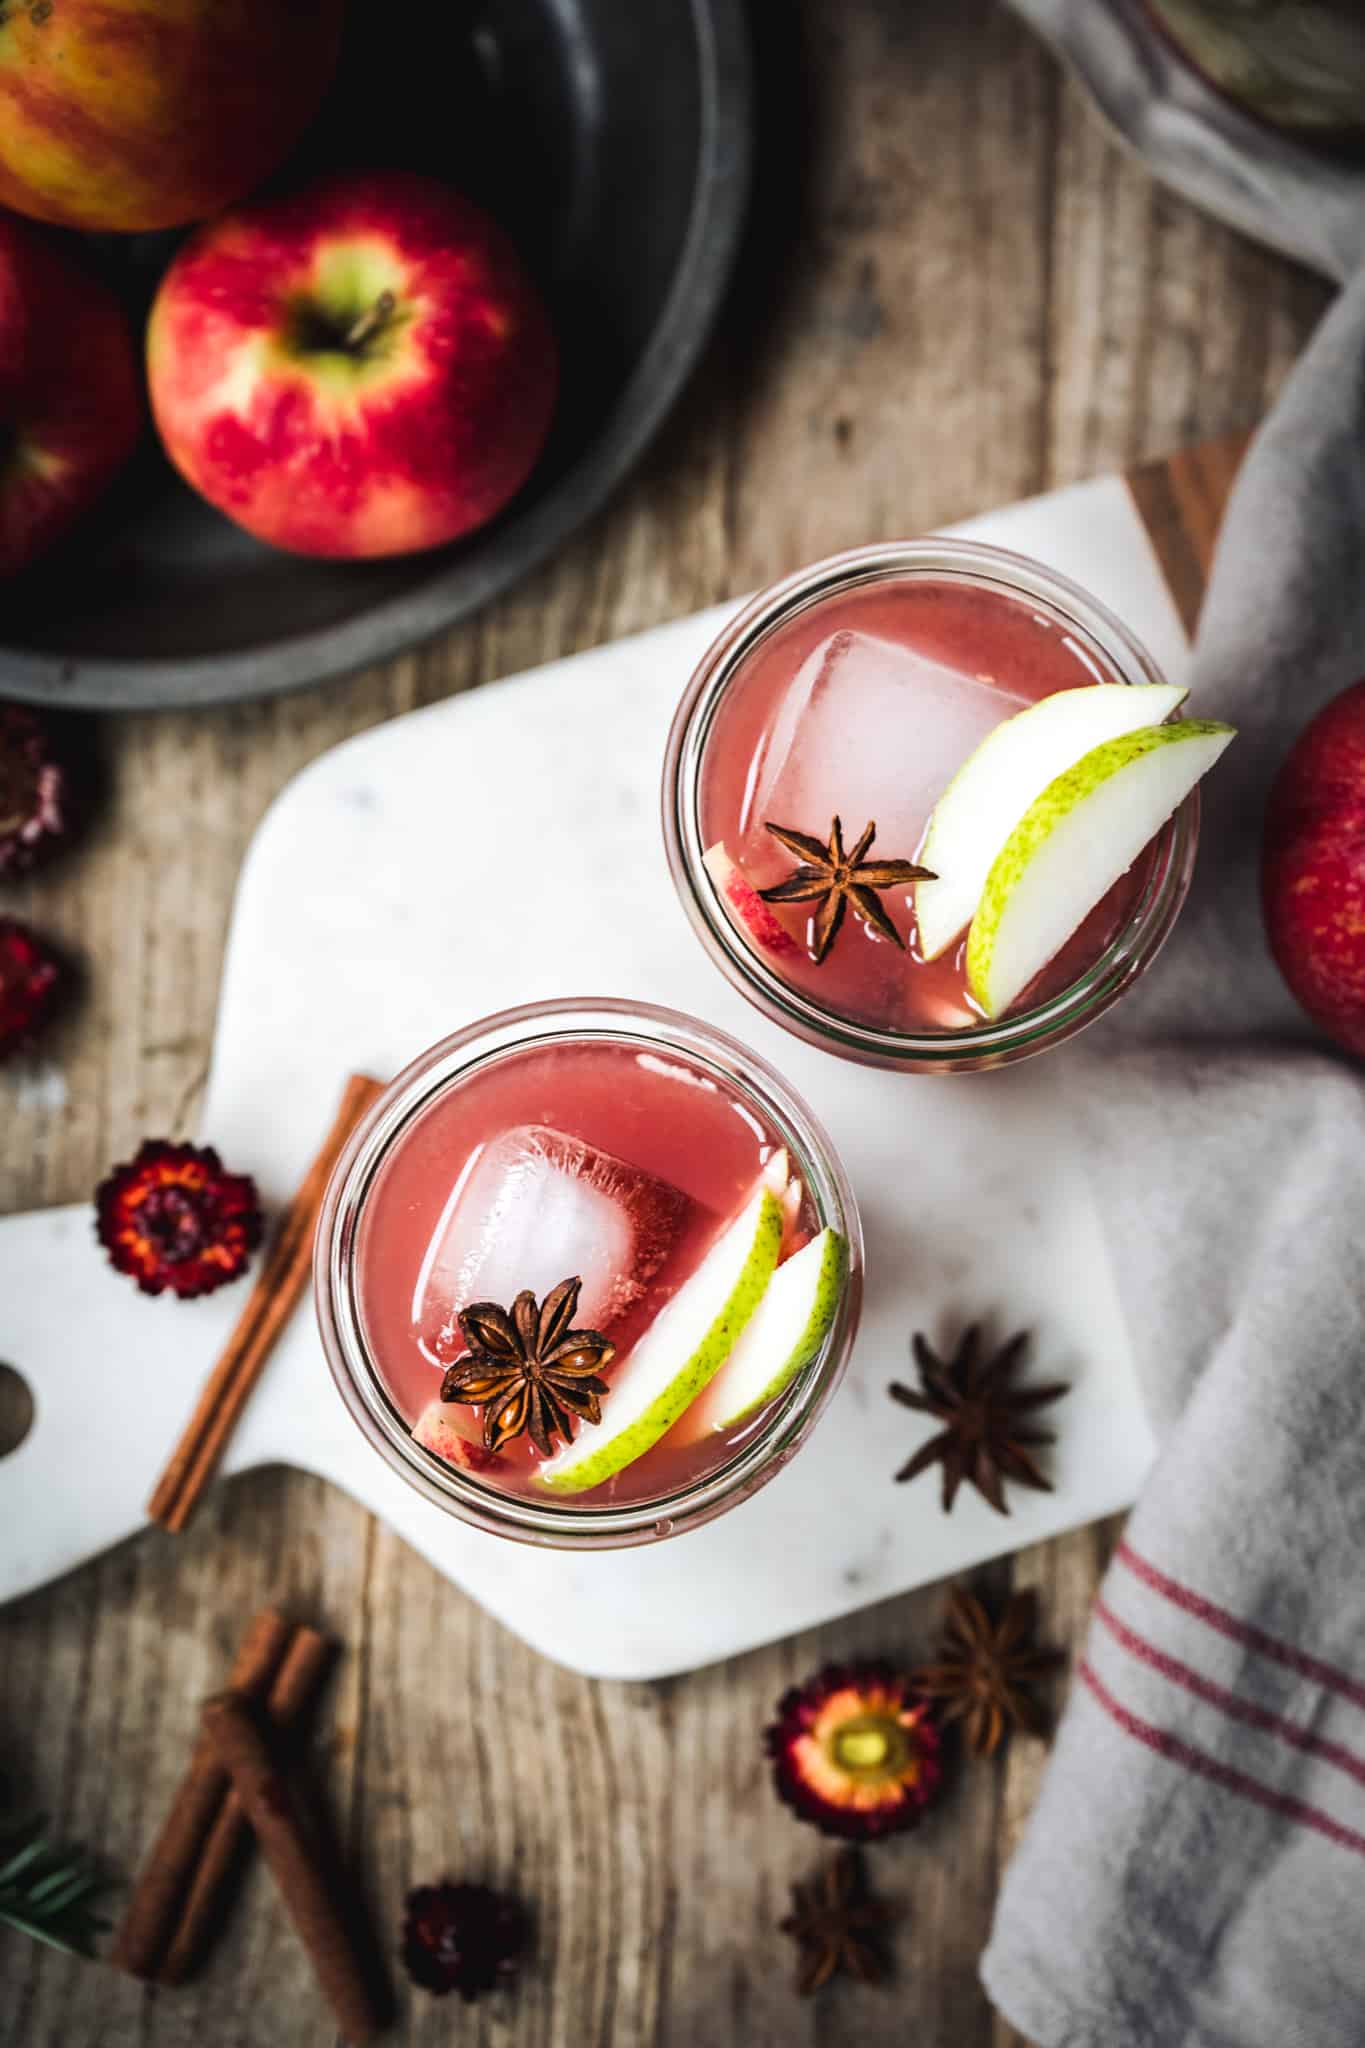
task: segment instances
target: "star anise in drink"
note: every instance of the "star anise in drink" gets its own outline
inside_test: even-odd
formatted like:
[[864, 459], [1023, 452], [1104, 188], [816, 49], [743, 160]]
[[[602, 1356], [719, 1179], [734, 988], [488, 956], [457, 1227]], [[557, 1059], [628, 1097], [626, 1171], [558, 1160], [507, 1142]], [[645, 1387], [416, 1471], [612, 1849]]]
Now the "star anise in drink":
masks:
[[1020, 1387], [1013, 1382], [1028, 1341], [1028, 1332], [1018, 1333], [996, 1352], [983, 1356], [980, 1326], [967, 1328], [954, 1355], [941, 1360], [920, 1333], [913, 1337], [912, 1348], [921, 1381], [918, 1391], [894, 1382], [888, 1390], [894, 1400], [944, 1425], [895, 1475], [897, 1481], [910, 1481], [936, 1463], [942, 1466], [942, 1509], [951, 1512], [960, 1484], [968, 1482], [1001, 1514], [1009, 1513], [1004, 1491], [1007, 1479], [1043, 1491], [1054, 1490], [1031, 1452], [1055, 1441], [1055, 1433], [1033, 1427], [1028, 1418], [1069, 1391], [1068, 1383], [1056, 1382]]
[[601, 1420], [600, 1397], [609, 1390], [599, 1371], [614, 1357], [615, 1346], [595, 1330], [570, 1328], [581, 1291], [581, 1279], [572, 1276], [558, 1284], [538, 1307], [532, 1290], [518, 1293], [510, 1312], [491, 1302], [472, 1303], [457, 1318], [469, 1352], [448, 1368], [441, 1385], [441, 1400], [484, 1406], [484, 1446], [494, 1453], [525, 1432], [543, 1457], [551, 1456], [555, 1434], [571, 1442], [574, 1417], [596, 1423]]
[[878, 1937], [894, 1916], [888, 1908], [867, 1896], [859, 1853], [849, 1848], [836, 1855], [811, 1884], [792, 1886], [793, 1910], [779, 1925], [798, 1945], [797, 1990], [803, 1995], [811, 1994], [842, 1971], [865, 1984], [879, 1981], [887, 1975], [887, 1965]]
[[1046, 1731], [1046, 1716], [1031, 1688], [1046, 1679], [1066, 1661], [1063, 1652], [1036, 1644], [1037, 1601], [1031, 1590], [1012, 1595], [997, 1618], [972, 1594], [961, 1588], [952, 1591], [936, 1661], [912, 1674], [916, 1690], [937, 1703], [940, 1722], [961, 1721], [968, 1750], [979, 1758], [993, 1755], [1010, 1728], [1041, 1736]]
[[844, 852], [841, 818], [834, 816], [827, 846], [806, 833], [766, 821], [765, 829], [801, 863], [793, 875], [777, 885], [758, 892], [765, 901], [776, 903], [817, 902], [811, 950], [816, 965], [824, 960], [839, 931], [849, 906], [863, 922], [903, 951], [904, 942], [876, 892], [918, 879], [935, 879], [930, 870], [906, 860], [867, 861], [866, 857], [875, 838], [876, 824], [870, 821], [850, 851]]

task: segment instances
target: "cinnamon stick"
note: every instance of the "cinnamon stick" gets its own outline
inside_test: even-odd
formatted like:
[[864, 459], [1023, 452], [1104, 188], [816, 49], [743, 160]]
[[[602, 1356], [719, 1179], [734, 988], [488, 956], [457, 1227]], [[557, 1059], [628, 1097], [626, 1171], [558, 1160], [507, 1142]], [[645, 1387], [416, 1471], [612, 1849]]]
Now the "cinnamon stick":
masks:
[[380, 2018], [330, 1883], [290, 1786], [276, 1766], [249, 1703], [241, 1693], [227, 1692], [205, 1703], [202, 1725], [231, 1781], [334, 2014], [339, 2030], [357, 2048], [362, 2048], [379, 2031]]
[[[201, 1735], [165, 1821], [134, 1888], [111, 1951], [111, 1961], [129, 1974], [146, 1978], [154, 1973], [174, 1927], [196, 1861], [228, 1792], [228, 1779], [213, 1745]], [[230, 1668], [229, 1682], [234, 1691], [249, 1698], [263, 1695], [281, 1667], [293, 1630], [274, 1610], [264, 1610], [252, 1620]]]
[[[182, 1984], [192, 1974], [219, 1920], [223, 1897], [235, 1865], [250, 1839], [250, 1829], [235, 1789], [230, 1786], [204, 1842], [171, 1941], [155, 1972], [158, 1982], [168, 1985]], [[266, 1697], [265, 1712], [273, 1729], [284, 1736], [294, 1729], [313, 1703], [331, 1655], [331, 1645], [317, 1630], [302, 1626], [297, 1631]]]
[[383, 1084], [367, 1075], [350, 1075], [333, 1126], [299, 1189], [281, 1219], [269, 1253], [242, 1314], [216, 1366], [207, 1379], [190, 1418], [148, 1502], [148, 1516], [174, 1533], [183, 1530], [213, 1475], [245, 1405], [308, 1280], [318, 1217], [332, 1170], [357, 1124], [381, 1093]]

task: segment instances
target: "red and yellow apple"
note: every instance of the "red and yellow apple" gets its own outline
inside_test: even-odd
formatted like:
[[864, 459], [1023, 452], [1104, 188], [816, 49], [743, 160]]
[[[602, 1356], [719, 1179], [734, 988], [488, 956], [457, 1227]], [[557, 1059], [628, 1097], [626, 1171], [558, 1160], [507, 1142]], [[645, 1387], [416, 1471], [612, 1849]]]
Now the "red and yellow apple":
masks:
[[524, 483], [544, 443], [557, 393], [556, 348], [543, 305], [504, 232], [469, 202], [428, 178], [395, 172], [338, 176], [285, 198], [242, 209], [201, 230], [173, 262], [154, 303], [148, 334], [148, 364], [154, 417], [172, 463], [208, 500], [260, 539], [303, 554], [336, 557], [384, 556], [428, 548], [465, 534], [493, 517]]
[[312, 118], [336, 67], [344, 0], [4, 0], [0, 7], [0, 203], [43, 220], [87, 230], [145, 231], [199, 220], [242, 197], [277, 167]]
[[104, 490], [134, 449], [142, 424], [141, 384], [136, 355], [121, 309], [105, 286], [75, 268], [39, 231], [0, 213], [0, 580], [15, 575], [64, 535]]
[[1281, 768], [1269, 801], [1263, 842], [1262, 895], [1270, 948], [1289, 988], [1312, 1019], [1345, 1049], [1365, 1057], [1365, 683], [1363, 679], [1334, 699], [1304, 730]]

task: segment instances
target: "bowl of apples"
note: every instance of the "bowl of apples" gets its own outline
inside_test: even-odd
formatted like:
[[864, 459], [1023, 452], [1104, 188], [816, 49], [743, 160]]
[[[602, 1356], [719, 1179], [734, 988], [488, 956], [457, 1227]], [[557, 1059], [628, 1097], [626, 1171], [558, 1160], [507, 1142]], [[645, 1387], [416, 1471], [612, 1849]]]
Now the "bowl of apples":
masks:
[[412, 10], [392, 20], [345, 0], [148, 3], [114, 48], [81, 0], [12, 0], [0, 41], [0, 695], [77, 707], [200, 705], [290, 690], [378, 661], [449, 625], [513, 583], [595, 512], [645, 448], [696, 361], [718, 310], [743, 224], [750, 155], [749, 69], [739, 0], [477, 0], [470, 8]]

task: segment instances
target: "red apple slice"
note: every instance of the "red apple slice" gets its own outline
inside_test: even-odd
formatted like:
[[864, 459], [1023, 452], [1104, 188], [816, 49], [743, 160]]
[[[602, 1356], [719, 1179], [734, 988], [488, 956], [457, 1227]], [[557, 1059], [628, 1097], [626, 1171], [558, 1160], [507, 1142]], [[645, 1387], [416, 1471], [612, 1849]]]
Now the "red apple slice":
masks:
[[808, 1242], [809, 1233], [802, 1228], [800, 1220], [803, 1202], [803, 1187], [800, 1178], [791, 1174], [789, 1153], [785, 1147], [779, 1147], [766, 1162], [762, 1170], [761, 1181], [780, 1202], [782, 1215], [782, 1237], [779, 1252], [779, 1265]]
[[412, 1435], [415, 1441], [444, 1461], [461, 1468], [476, 1472], [486, 1472], [496, 1468], [501, 1461], [480, 1442], [463, 1433], [461, 1422], [473, 1423], [471, 1411], [461, 1409], [460, 1404], [446, 1403], [437, 1398], [428, 1403], [413, 1426]]
[[731, 918], [757, 946], [778, 958], [800, 956], [803, 948], [735, 864], [721, 842], [717, 842], [703, 855], [703, 863]]
[[803, 1186], [799, 1177], [792, 1176], [782, 1195], [783, 1232], [778, 1264], [783, 1263], [808, 1242], [808, 1234], [801, 1225], [801, 1215], [803, 1200]]

